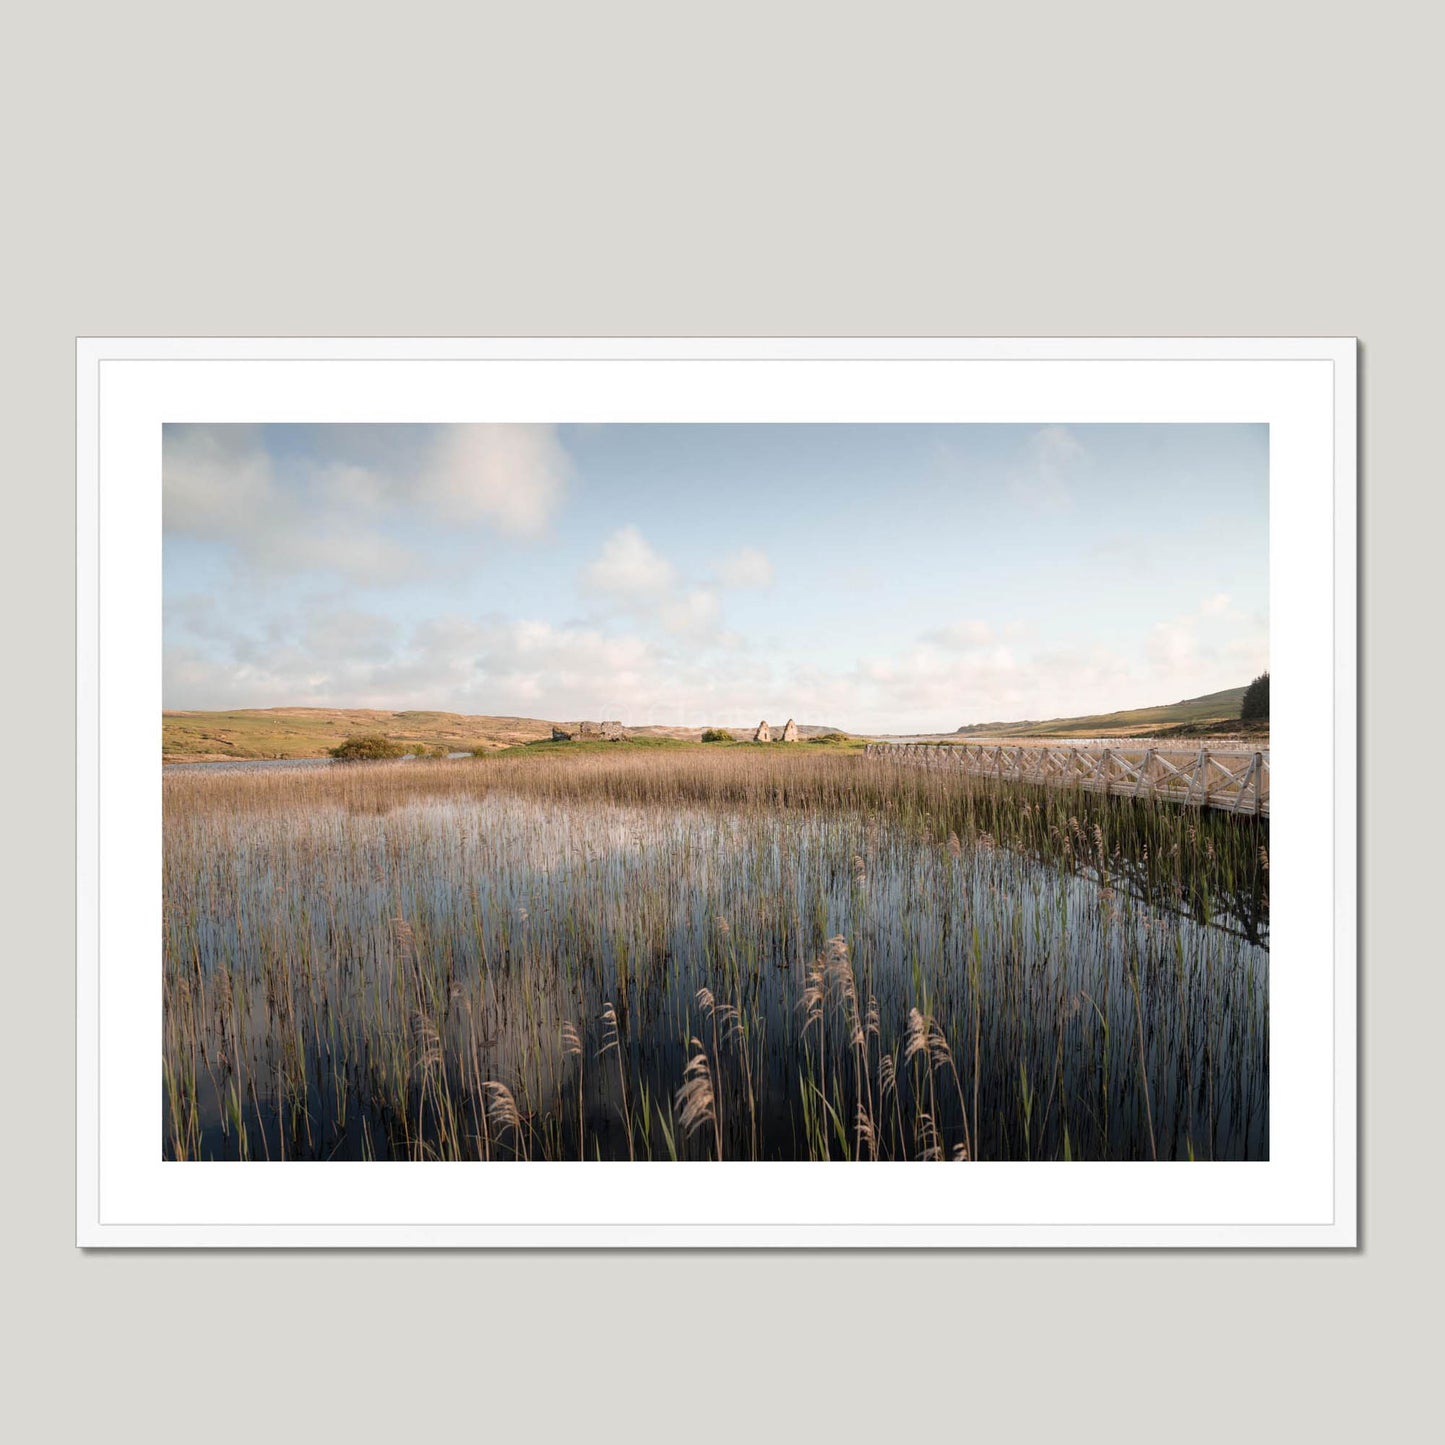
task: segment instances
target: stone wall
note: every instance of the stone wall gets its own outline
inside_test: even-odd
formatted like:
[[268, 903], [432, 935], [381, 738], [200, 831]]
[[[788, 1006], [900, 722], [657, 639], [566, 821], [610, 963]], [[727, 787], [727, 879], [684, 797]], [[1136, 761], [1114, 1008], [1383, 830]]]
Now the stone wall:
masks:
[[618, 741], [625, 740], [627, 733], [620, 721], [613, 720], [604, 722], [583, 721], [578, 724], [575, 736], [580, 740], [597, 740]]

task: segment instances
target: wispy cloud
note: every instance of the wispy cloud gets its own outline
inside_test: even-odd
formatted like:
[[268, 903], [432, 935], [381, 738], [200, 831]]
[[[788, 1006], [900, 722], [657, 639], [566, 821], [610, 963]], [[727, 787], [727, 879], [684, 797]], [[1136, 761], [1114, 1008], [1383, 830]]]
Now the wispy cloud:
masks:
[[763, 590], [772, 586], [774, 581], [774, 568], [768, 556], [759, 548], [745, 547], [723, 558], [717, 563], [715, 569], [718, 580], [723, 586], [740, 590]]
[[895, 652], [862, 654], [849, 662], [823, 663], [729, 647], [716, 626], [715, 595], [696, 589], [664, 598], [653, 635], [598, 624], [558, 625], [537, 617], [441, 615], [405, 628], [384, 615], [340, 604], [311, 606], [300, 615], [239, 622], [226, 607], [191, 598], [167, 604], [166, 695], [169, 707], [313, 704], [531, 715], [555, 719], [608, 715], [634, 722], [746, 724], [773, 714], [860, 730], [945, 731], [970, 723], [1081, 714], [1168, 702], [1240, 683], [1267, 664], [1267, 636], [1254, 622], [1243, 628], [1203, 610], [1159, 624], [1136, 653], [1101, 645], [1025, 649], [1004, 639], [1009, 625], [973, 632], [962, 647], [934, 632]]
[[1249, 616], [1235, 607], [1229, 594], [1219, 593], [1204, 599], [1195, 611], [1155, 622], [1145, 642], [1145, 656], [1166, 695], [1159, 701], [1172, 701], [1197, 687], [1197, 678], [1228, 675], [1234, 682], [1220, 682], [1220, 686], [1234, 685], [1268, 665], [1268, 628], [1264, 618]]
[[271, 527], [271, 519], [287, 508], [287, 501], [277, 487], [272, 460], [263, 445], [258, 428], [243, 426], [166, 428], [163, 451], [163, 521], [167, 532], [254, 546]]
[[773, 568], [766, 554], [757, 548], [742, 548], [719, 561], [712, 570], [712, 580], [694, 581], [654, 547], [637, 526], [629, 524], [616, 530], [606, 538], [597, 557], [582, 570], [582, 587], [607, 607], [642, 621], [655, 622], [668, 632], [696, 638], [717, 638], [723, 617], [722, 590], [749, 591], [766, 589], [773, 583]]
[[717, 631], [722, 615], [721, 600], [713, 590], [701, 587], [690, 589], [679, 597], [669, 600], [662, 610], [661, 615], [664, 626], [671, 632], [691, 636], [707, 636]]
[[600, 554], [583, 572], [583, 581], [588, 589], [607, 598], [629, 605], [640, 603], [651, 604], [664, 597], [677, 586], [677, 570], [652, 547], [636, 526], [627, 525], [612, 533], [603, 543]]
[[167, 536], [222, 543], [240, 564], [270, 574], [324, 574], [342, 577], [352, 584], [389, 583], [427, 568], [426, 547], [416, 545], [415, 532], [489, 531], [511, 539], [543, 536], [562, 502], [569, 468], [566, 456], [550, 426], [480, 425], [443, 428], [339, 428], [338, 454], [322, 458], [273, 452], [263, 428], [248, 426], [167, 426], [163, 446], [163, 523]]
[[473, 425], [448, 428], [413, 491], [410, 486], [402, 499], [429, 507], [443, 520], [463, 524], [487, 523], [508, 536], [536, 537], [545, 533], [561, 502], [568, 470], [567, 458], [551, 427], [522, 425]]
[[1014, 499], [1036, 513], [1054, 513], [1070, 510], [1074, 505], [1074, 482], [1079, 467], [1089, 453], [1076, 434], [1066, 426], [1050, 425], [1040, 428], [1028, 441], [1023, 462], [1009, 479], [1009, 489]]
[[986, 645], [994, 640], [996, 634], [992, 626], [983, 620], [964, 620], [923, 634], [924, 641], [938, 647], [958, 651], [970, 650]]

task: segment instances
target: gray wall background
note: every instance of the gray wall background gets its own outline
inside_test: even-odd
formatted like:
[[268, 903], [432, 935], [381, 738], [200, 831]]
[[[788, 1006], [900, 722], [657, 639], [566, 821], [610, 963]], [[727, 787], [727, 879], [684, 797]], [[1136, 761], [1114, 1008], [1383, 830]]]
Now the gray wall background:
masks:
[[[1428, 740], [1441, 696], [1429, 627], [1439, 618], [1441, 228], [1439, 14], [1417, 4], [765, 5], [274, 5], [34, 4], [7, 17], [3, 351], [6, 659], [5, 996], [7, 1354], [0, 1418], [27, 1439], [437, 1438], [865, 1438], [937, 1430], [989, 1439], [1337, 1439], [1408, 1432], [1425, 1399], [1438, 1265], [1440, 943], [1422, 906], [1438, 869], [1437, 795], [1396, 773], [1401, 744]], [[72, 1250], [73, 340], [76, 334], [830, 335], [1357, 334], [1363, 344], [1363, 1250], [1353, 1254], [624, 1255], [92, 1254]]]

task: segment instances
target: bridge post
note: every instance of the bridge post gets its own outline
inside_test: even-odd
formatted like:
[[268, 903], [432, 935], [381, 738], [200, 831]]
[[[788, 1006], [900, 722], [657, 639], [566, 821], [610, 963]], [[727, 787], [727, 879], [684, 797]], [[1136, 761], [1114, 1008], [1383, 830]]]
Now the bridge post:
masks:
[[1208, 759], [1207, 748], [1201, 747], [1196, 763], [1193, 777], [1186, 795], [1186, 803], [1195, 802], [1195, 787], [1199, 787], [1199, 800], [1201, 807], [1208, 804], [1208, 783], [1207, 779]]
[[1147, 748], [1140, 769], [1133, 795], [1136, 799], [1152, 793], [1152, 782], [1151, 773], [1153, 765], [1155, 752], [1154, 748]]

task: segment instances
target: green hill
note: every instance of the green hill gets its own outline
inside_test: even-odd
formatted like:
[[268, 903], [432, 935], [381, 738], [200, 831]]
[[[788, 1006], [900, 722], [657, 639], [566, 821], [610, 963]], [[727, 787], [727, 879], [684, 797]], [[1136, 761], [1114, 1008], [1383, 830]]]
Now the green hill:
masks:
[[1268, 724], [1241, 724], [1238, 718], [1245, 687], [1241, 686], [1171, 704], [1081, 717], [972, 724], [957, 729], [957, 737], [1042, 737], [1207, 736], [1213, 732], [1235, 735], [1268, 735]]

